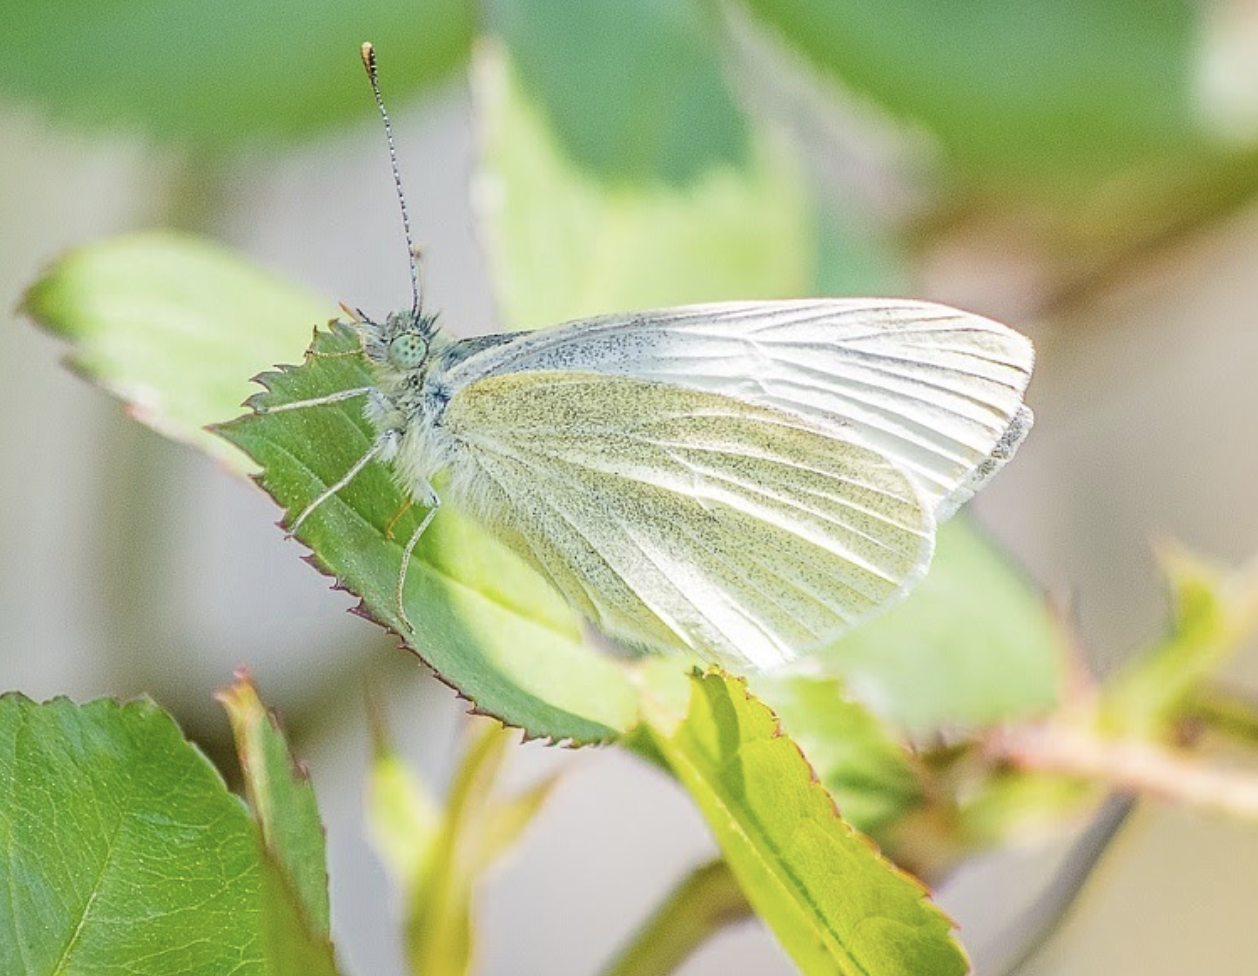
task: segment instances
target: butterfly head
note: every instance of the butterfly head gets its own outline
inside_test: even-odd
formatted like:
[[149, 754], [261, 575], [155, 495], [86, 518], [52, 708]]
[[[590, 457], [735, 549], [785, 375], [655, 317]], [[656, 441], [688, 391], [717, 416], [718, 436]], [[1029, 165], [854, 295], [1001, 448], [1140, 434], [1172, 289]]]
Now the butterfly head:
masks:
[[436, 315], [407, 310], [390, 314], [382, 323], [363, 321], [359, 324], [363, 335], [363, 347], [369, 359], [379, 366], [405, 372], [421, 369], [428, 359], [439, 328]]

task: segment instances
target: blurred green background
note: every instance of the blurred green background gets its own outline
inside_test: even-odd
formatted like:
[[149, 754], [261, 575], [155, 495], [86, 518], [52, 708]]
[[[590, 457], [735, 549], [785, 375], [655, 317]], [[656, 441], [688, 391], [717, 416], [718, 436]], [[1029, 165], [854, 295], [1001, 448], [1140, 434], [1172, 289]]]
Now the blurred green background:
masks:
[[[977, 502], [978, 515], [1077, 623], [1087, 656], [1102, 673], [1160, 630], [1165, 610], [1149, 541], [1166, 535], [1232, 563], [1258, 549], [1258, 383], [1258, 8], [1245, 0], [1043, 0], [1039, 3], [785, 0], [622, 0], [580, 5], [552, 0], [165, 3], [8, 0], [0, 14], [0, 295], [9, 309], [46, 264], [72, 246], [135, 228], [169, 225], [210, 235], [324, 295], [378, 314], [408, 301], [405, 255], [382, 135], [357, 59], [360, 40], [376, 42], [432, 305], [462, 335], [657, 302], [796, 294], [894, 293], [938, 299], [1002, 319], [1034, 336], [1041, 357], [1030, 396], [1038, 426], [1020, 456]], [[59, 367], [60, 344], [14, 318], [0, 360], [0, 686], [38, 696], [150, 693], [213, 751], [227, 730], [209, 692], [248, 662], [310, 761], [329, 824], [335, 934], [350, 971], [398, 971], [386, 886], [362, 839], [359, 794], [367, 753], [362, 717], [364, 673], [386, 679], [400, 742], [434, 778], [446, 772], [461, 703], [410, 665], [282, 542], [273, 506], [257, 491], [125, 418], [118, 406]], [[486, 897], [484, 972], [589, 973], [685, 869], [712, 850], [701, 824], [679, 791], [615, 752], [569, 754], [532, 745], [519, 751], [513, 774], [525, 780], [562, 766], [570, 773], [528, 846]], [[1140, 810], [1060, 941], [1026, 973], [1248, 971], [1258, 949], [1249, 916], [1258, 893], [1253, 829], [1150, 806]], [[1034, 892], [1057, 851], [1010, 853], [963, 871], [941, 894], [979, 966], [1000, 960], [999, 933]], [[720, 936], [684, 973], [790, 973], [770, 938], [751, 925]], [[669, 276], [671, 254], [713, 255], [712, 275]], [[1258, 679], [1253, 654], [1236, 666], [1237, 681]]]

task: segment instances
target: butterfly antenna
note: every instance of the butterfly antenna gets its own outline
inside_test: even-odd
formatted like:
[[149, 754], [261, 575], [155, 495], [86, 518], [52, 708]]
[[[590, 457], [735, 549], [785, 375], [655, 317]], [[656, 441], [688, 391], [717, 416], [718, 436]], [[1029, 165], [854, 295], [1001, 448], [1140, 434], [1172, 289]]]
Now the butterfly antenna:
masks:
[[385, 129], [393, 177], [400, 207], [410, 269], [413, 299], [412, 312], [418, 317], [422, 308], [422, 299], [418, 261], [418, 252], [413, 242], [405, 196], [403, 191], [390, 119], [385, 107], [379, 83], [375, 52], [371, 42], [364, 42], [361, 47], [361, 57], [368, 76]]

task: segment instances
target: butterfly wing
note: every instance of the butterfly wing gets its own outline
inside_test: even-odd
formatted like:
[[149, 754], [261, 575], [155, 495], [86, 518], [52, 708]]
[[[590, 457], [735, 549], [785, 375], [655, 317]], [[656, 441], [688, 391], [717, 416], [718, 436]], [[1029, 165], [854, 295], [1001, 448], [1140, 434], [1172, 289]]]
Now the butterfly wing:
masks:
[[1033, 364], [1034, 352], [1028, 339], [992, 320], [936, 304], [906, 300], [824, 299], [687, 306], [588, 319], [517, 337], [471, 356], [450, 371], [455, 386], [506, 373], [554, 370], [609, 374], [717, 393], [748, 403], [790, 412], [877, 452], [909, 473], [938, 519], [946, 518], [1005, 463], [1031, 428], [1032, 415], [1021, 403]]
[[901, 596], [929, 564], [935, 521], [911, 478], [875, 450], [797, 415], [705, 390], [617, 375], [553, 370], [503, 370], [457, 387], [446, 406], [441, 426], [452, 442], [446, 498], [473, 514], [537, 566], [567, 598], [612, 638], [654, 649], [686, 647], [708, 660], [753, 667], [770, 667], [832, 637]]

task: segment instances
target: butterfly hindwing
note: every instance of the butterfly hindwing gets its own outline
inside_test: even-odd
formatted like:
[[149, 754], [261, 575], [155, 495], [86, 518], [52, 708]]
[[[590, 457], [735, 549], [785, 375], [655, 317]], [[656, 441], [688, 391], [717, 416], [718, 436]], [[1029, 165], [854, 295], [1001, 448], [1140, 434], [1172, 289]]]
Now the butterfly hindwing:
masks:
[[707, 659], [767, 668], [833, 636], [899, 597], [926, 568], [933, 543], [934, 521], [912, 479], [876, 451], [792, 414], [700, 389], [595, 373], [527, 370], [492, 375], [456, 388], [444, 412], [443, 427], [453, 442], [446, 499], [474, 515], [543, 571], [560, 591], [609, 635], [631, 644], [658, 649], [687, 647]]

